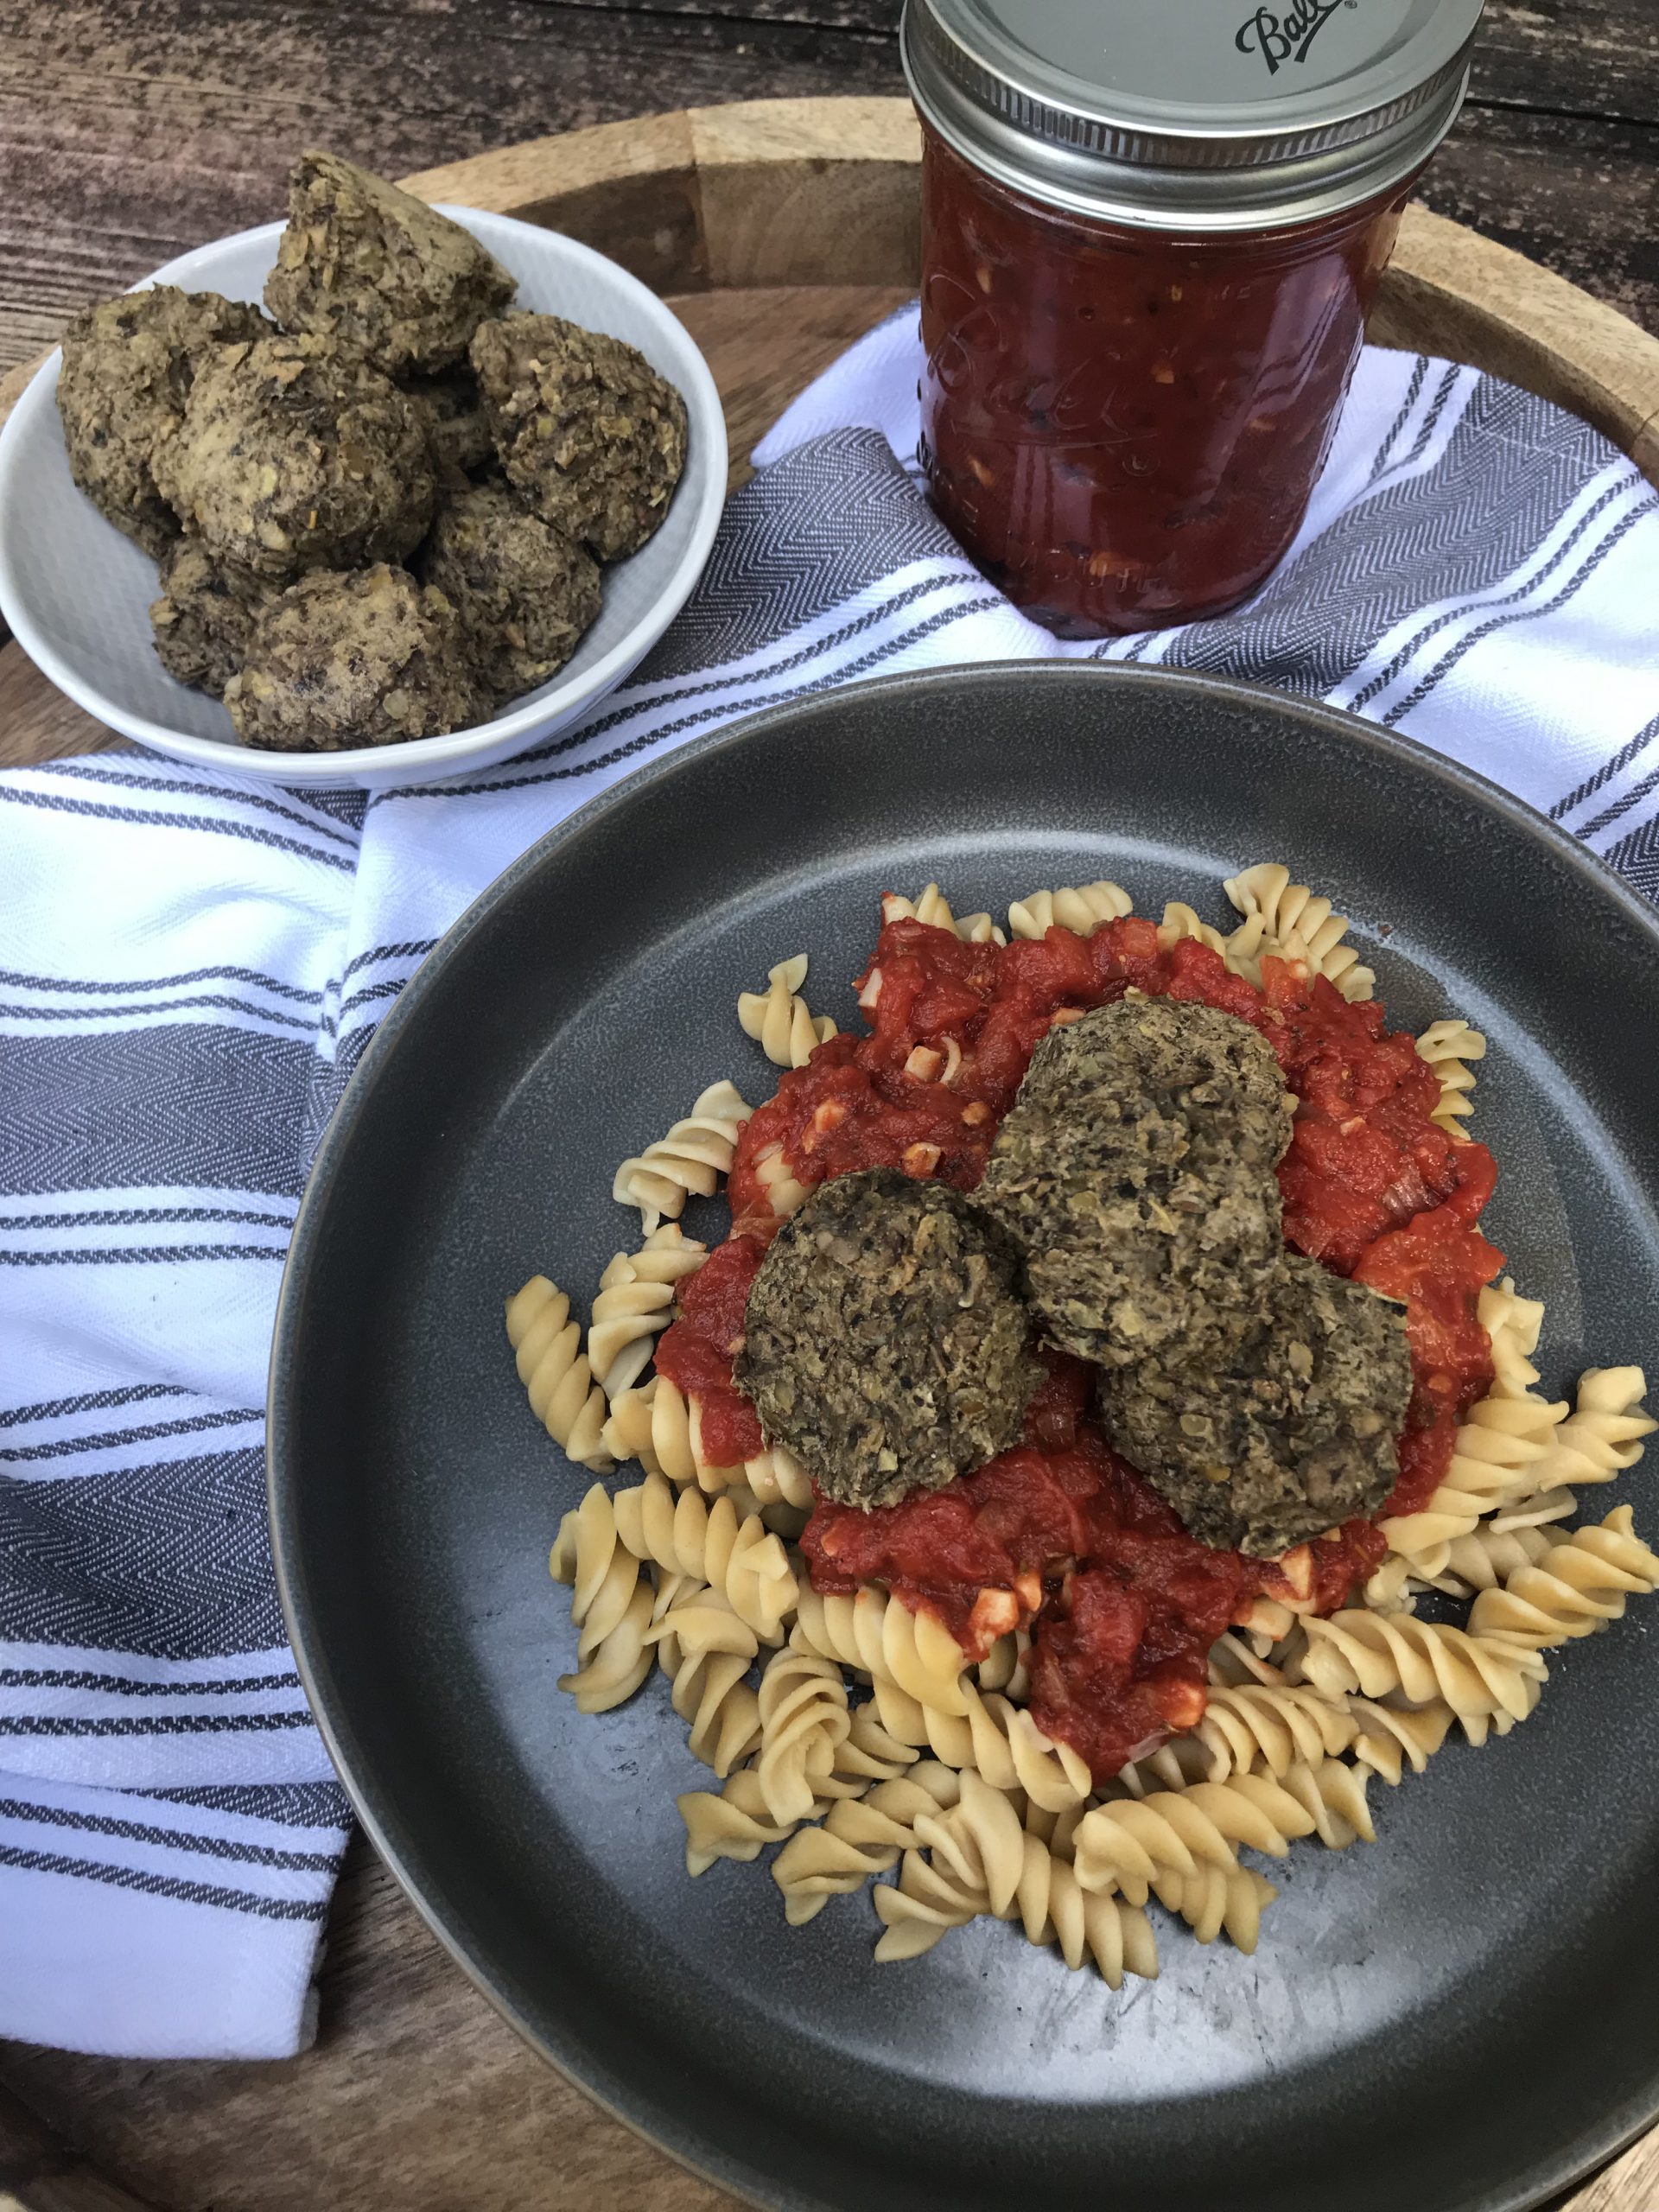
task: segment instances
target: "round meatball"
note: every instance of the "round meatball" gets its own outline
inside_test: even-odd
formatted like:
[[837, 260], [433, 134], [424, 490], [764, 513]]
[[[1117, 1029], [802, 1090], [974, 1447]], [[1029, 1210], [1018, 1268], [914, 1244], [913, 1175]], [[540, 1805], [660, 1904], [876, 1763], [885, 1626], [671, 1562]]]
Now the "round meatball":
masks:
[[735, 1378], [754, 1403], [768, 1442], [785, 1445], [802, 1460], [824, 1497], [863, 1509], [893, 1503], [912, 1491], [938, 1489], [992, 1459], [1014, 1441], [1040, 1372], [1027, 1345], [1027, 1319], [1016, 1293], [1017, 1259], [997, 1229], [951, 1187], [880, 1168], [836, 1177], [821, 1185], [776, 1235], [752, 1289]]
[[392, 374], [442, 370], [461, 358], [481, 320], [499, 314], [515, 295], [515, 281], [467, 230], [420, 200], [337, 156], [315, 150], [302, 154], [289, 175], [289, 220], [279, 241], [277, 262], [265, 285], [265, 303], [285, 330], [342, 340]]
[[181, 426], [156, 447], [155, 479], [186, 524], [215, 554], [279, 582], [310, 570], [404, 559], [416, 546], [432, 518], [435, 489], [426, 411], [378, 372], [329, 339], [274, 337], [219, 349], [200, 365]]
[[459, 618], [442, 593], [419, 585], [406, 572], [382, 564], [354, 573], [313, 572], [287, 590], [262, 613], [254, 626], [243, 670], [227, 684], [224, 696], [239, 737], [249, 746], [270, 749], [327, 751], [393, 743], [467, 728], [486, 713]]
[[1013, 1108], [1001, 1123], [977, 1198], [1001, 1221], [1024, 1255], [1027, 1298], [1058, 1348], [1110, 1367], [1123, 1364], [1172, 1344], [1223, 1346], [1254, 1313], [1282, 1255], [1281, 1205], [1274, 1168], [1288, 1141], [1292, 1102], [1272, 1050], [1246, 1022], [1207, 1005], [1160, 997], [1116, 1002], [1052, 1031], [1039, 1046]]
[[499, 702], [513, 698], [544, 683], [569, 657], [599, 613], [601, 592], [599, 569], [582, 549], [530, 513], [504, 487], [485, 486], [469, 491], [442, 506], [423, 554], [422, 574], [454, 605], [469, 635], [475, 664]]
[[1268, 1294], [1265, 1316], [1245, 1337], [1225, 1370], [1149, 1360], [1102, 1375], [1099, 1389], [1102, 1419], [1113, 1442], [1173, 1506], [1193, 1536], [1213, 1546], [1270, 1558], [1352, 1517], [1374, 1515], [1398, 1479], [1397, 1441], [1413, 1387], [1403, 1308], [1300, 1255], [1287, 1255]]
[[483, 324], [474, 340], [471, 357], [481, 386], [495, 444], [511, 485], [541, 518], [587, 545], [600, 560], [616, 560], [638, 550], [659, 527], [685, 463], [687, 414], [681, 397], [632, 346], [553, 316], [524, 315]]
[[156, 653], [168, 671], [181, 682], [219, 697], [245, 662], [257, 615], [280, 595], [280, 588], [232, 563], [216, 562], [198, 540], [182, 538], [174, 543], [161, 561], [162, 594], [149, 609]]
[[156, 559], [180, 534], [179, 520], [155, 480], [151, 461], [158, 439], [181, 421], [198, 362], [221, 343], [251, 340], [270, 328], [259, 310], [208, 293], [188, 294], [173, 287], [157, 286], [105, 302], [77, 314], [64, 334], [57, 397], [72, 476], [104, 516]]

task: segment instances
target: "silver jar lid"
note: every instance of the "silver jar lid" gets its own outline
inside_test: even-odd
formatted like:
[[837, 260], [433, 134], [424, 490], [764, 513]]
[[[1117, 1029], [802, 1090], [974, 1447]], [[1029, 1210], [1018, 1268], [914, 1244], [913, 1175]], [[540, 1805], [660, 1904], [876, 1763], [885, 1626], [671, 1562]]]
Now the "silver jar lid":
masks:
[[1240, 231], [1302, 223], [1359, 203], [1406, 179], [1433, 150], [1456, 117], [1467, 86], [1469, 51], [1484, 0], [906, 0], [900, 45], [910, 89], [923, 117], [967, 162], [1017, 191], [1059, 208], [1133, 226], [1190, 232]]

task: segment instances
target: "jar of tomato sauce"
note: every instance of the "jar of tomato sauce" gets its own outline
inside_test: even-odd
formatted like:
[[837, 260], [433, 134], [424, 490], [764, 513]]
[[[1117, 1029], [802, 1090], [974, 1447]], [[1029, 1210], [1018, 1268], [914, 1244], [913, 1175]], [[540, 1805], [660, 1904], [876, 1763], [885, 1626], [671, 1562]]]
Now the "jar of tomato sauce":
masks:
[[1460, 108], [1481, 0], [906, 0], [901, 50], [924, 131], [922, 458], [938, 512], [981, 568], [1029, 615], [1063, 637], [1088, 637], [1169, 625], [1223, 612], [1251, 594], [1288, 548], [1301, 521], [1363, 340], [1365, 317], [1412, 184]]

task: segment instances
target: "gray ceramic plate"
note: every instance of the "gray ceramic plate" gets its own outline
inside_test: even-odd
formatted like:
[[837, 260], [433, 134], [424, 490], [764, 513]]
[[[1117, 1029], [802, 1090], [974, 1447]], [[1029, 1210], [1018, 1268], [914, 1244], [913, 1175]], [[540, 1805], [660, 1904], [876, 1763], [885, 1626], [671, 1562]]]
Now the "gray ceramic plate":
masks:
[[[1545, 1379], [1650, 1355], [1659, 1290], [1653, 1041], [1659, 1033], [1659, 918], [1556, 830], [1489, 786], [1360, 721], [1260, 691], [1166, 673], [1056, 664], [936, 672], [836, 691], [691, 745], [596, 801], [506, 874], [448, 935], [385, 1020], [322, 1145], [285, 1282], [272, 1379], [272, 1506], [288, 1618], [322, 1726], [367, 1827], [467, 1970], [533, 2043], [614, 2110], [696, 2167], [768, 2205], [1116, 2207], [1118, 2212], [1492, 2212], [1533, 2204], [1587, 2170], [1659, 2111], [1659, 1719], [1654, 1624], [1637, 1613], [1562, 1656], [1538, 1716], [1506, 1742], [1449, 1750], [1378, 1806], [1379, 1846], [1336, 1855], [1298, 1846], [1254, 1959], [1166, 1933], [1162, 1979], [1114, 1993], [1001, 1925], [976, 1922], [916, 1964], [876, 1968], [868, 1898], [836, 1899], [805, 1931], [789, 1931], [764, 1865], [685, 1878], [674, 1793], [704, 1784], [659, 1682], [603, 1719], [581, 1719], [553, 1685], [573, 1656], [567, 1604], [543, 1563], [559, 1516], [586, 1486], [526, 1414], [500, 1325], [503, 1296], [542, 1268], [587, 1301], [602, 1263], [638, 1227], [607, 1196], [613, 1169], [725, 1074], [758, 1101], [771, 1078], [734, 1024], [733, 1000], [785, 953], [811, 953], [811, 1002], [848, 1023], [880, 893], [939, 876], [959, 906], [998, 908], [1034, 886], [1116, 877], [1149, 912], [1177, 896], [1223, 919], [1219, 878], [1267, 856], [1338, 896], [1399, 1024], [1462, 1011], [1489, 1034], [1476, 1123], [1504, 1168], [1487, 1225], [1526, 1290], [1548, 1299]], [[1645, 1467], [1627, 1485], [1646, 1535], [1659, 1534]]]

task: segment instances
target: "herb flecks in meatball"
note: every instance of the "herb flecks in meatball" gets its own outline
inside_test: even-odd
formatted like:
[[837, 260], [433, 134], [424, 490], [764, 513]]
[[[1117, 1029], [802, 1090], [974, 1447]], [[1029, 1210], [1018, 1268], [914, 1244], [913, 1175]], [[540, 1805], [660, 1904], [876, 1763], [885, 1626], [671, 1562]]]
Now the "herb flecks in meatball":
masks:
[[403, 558], [418, 543], [432, 517], [435, 490], [426, 412], [382, 374], [331, 339], [275, 337], [219, 348], [199, 367], [181, 425], [156, 448], [156, 480], [193, 533], [213, 552], [273, 578]]
[[1015, 1440], [1040, 1371], [1027, 1347], [1027, 1318], [1016, 1294], [1017, 1259], [1000, 1231], [951, 1187], [880, 1168], [839, 1176], [820, 1185], [777, 1234], [752, 1288], [735, 1378], [754, 1403], [768, 1441], [785, 1446], [801, 1459], [826, 1497], [863, 1509], [893, 1503], [912, 1491], [937, 1489], [995, 1457]]
[[349, 574], [315, 573], [291, 587], [259, 618], [251, 640], [245, 666], [226, 688], [226, 702], [242, 741], [256, 747], [318, 751], [386, 744], [441, 734], [472, 724], [486, 711], [459, 617], [441, 592], [418, 585], [406, 572], [383, 565]]
[[429, 413], [429, 435], [442, 486], [455, 493], [498, 468], [496, 456], [476, 375], [465, 360], [435, 375], [400, 378], [401, 388]]
[[687, 413], [679, 392], [653, 371], [643, 355], [626, 343], [550, 315], [524, 315], [483, 324], [474, 340], [471, 359], [479, 376], [496, 447], [512, 488], [539, 517], [608, 562], [635, 552], [659, 527], [683, 468], [687, 441]]
[[1413, 1387], [1403, 1308], [1300, 1255], [1287, 1255], [1268, 1294], [1265, 1314], [1247, 1333], [1224, 1369], [1153, 1360], [1101, 1375], [1101, 1414], [1111, 1440], [1174, 1508], [1191, 1533], [1205, 1543], [1268, 1558], [1356, 1516], [1371, 1516], [1398, 1479], [1397, 1440]]
[[162, 557], [160, 574], [162, 594], [149, 609], [156, 653], [163, 666], [179, 681], [219, 697], [245, 663], [257, 615], [280, 595], [281, 588], [232, 563], [217, 561], [197, 539], [181, 539]]
[[1001, 1123], [978, 1198], [1004, 1224], [1023, 1253], [1028, 1297], [1049, 1338], [1061, 1349], [1111, 1368], [1176, 1344], [1220, 1351], [1260, 1307], [1282, 1255], [1281, 1205], [1274, 1170], [1289, 1139], [1291, 1101], [1274, 1053], [1259, 1033], [1238, 1018], [1206, 1005], [1160, 997], [1114, 1003], [1050, 1032], [1037, 1048], [1014, 1107]]
[[180, 521], [156, 481], [152, 463], [157, 442], [181, 423], [199, 362], [221, 343], [251, 340], [270, 329], [257, 308], [226, 300], [213, 293], [188, 294], [174, 287], [156, 286], [102, 302], [77, 314], [64, 334], [57, 397], [72, 476], [104, 516], [156, 559], [180, 534]]
[[480, 321], [499, 313], [513, 297], [516, 282], [467, 231], [410, 194], [335, 156], [312, 149], [301, 156], [290, 175], [289, 223], [279, 241], [277, 262], [264, 288], [267, 307], [285, 330], [341, 340], [391, 373], [440, 371], [462, 358]]
[[580, 547], [524, 509], [508, 492], [497, 486], [470, 490], [442, 505], [422, 556], [422, 574], [454, 605], [470, 639], [476, 664], [499, 701], [509, 700], [544, 683], [569, 657], [601, 610], [601, 580], [597, 566]]

